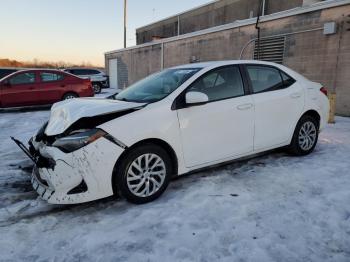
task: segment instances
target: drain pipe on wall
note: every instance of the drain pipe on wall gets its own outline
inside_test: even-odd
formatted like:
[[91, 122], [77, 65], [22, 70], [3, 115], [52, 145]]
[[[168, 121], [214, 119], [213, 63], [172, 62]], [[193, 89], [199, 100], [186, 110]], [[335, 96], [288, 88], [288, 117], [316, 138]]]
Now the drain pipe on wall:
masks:
[[161, 66], [161, 70], [165, 69], [164, 68], [164, 42], [162, 42], [161, 45], [161, 62], [160, 60]]
[[257, 35], [258, 33], [257, 40], [257, 60], [260, 60], [260, 28], [259, 24], [260, 20], [260, 16], [264, 14], [265, 2], [265, 0], [260, 0], [258, 12], [257, 16], [257, 20], [255, 26], [255, 27], [257, 30]]

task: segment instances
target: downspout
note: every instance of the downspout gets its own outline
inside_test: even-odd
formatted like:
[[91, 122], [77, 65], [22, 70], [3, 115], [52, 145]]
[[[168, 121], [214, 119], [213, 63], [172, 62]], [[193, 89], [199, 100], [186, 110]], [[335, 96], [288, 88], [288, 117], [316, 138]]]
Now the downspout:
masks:
[[162, 42], [161, 45], [161, 62], [160, 60], [161, 64], [161, 70], [165, 69], [164, 68], [164, 42]]
[[255, 27], [257, 30], [257, 60], [260, 60], [260, 28], [259, 24], [260, 20], [260, 15], [261, 17], [264, 13], [265, 4], [265, 0], [260, 0], [260, 2], [257, 16], [257, 20], [255, 26]]

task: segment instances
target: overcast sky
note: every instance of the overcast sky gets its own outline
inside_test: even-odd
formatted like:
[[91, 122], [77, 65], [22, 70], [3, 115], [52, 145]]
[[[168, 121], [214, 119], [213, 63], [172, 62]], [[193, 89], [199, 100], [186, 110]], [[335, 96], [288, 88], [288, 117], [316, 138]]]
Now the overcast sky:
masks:
[[[122, 48], [123, 44], [123, 0], [1, 0], [0, 7], [0, 58], [7, 58], [25, 61], [30, 61], [36, 58], [45, 61], [63, 61], [76, 63], [89, 62], [98, 65], [104, 65], [104, 52]], [[128, 46], [136, 44], [135, 29], [139, 27], [208, 2], [211, 0], [128, 0], [128, 33], [127, 40]]]

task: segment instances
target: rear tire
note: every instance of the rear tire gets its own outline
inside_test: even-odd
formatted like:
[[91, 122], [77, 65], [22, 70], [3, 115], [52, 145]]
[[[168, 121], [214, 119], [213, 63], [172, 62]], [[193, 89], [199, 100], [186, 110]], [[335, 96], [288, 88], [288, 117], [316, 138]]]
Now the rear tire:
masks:
[[313, 151], [318, 141], [319, 125], [318, 121], [314, 118], [308, 115], [304, 115], [299, 121], [295, 129], [293, 136], [292, 141], [288, 149], [291, 154], [299, 156], [307, 155]]
[[62, 100], [66, 100], [75, 98], [80, 97], [75, 93], [67, 93], [63, 96]]
[[153, 144], [145, 144], [131, 150], [121, 161], [115, 168], [113, 180], [113, 186], [120, 195], [124, 197], [128, 201], [132, 203], [139, 204], [150, 202], [158, 198], [165, 190], [168, 186], [172, 171], [172, 162], [167, 152], [162, 148]]
[[103, 86], [99, 83], [94, 83], [92, 84], [95, 95], [96, 94], [97, 94], [101, 93], [102, 87]]

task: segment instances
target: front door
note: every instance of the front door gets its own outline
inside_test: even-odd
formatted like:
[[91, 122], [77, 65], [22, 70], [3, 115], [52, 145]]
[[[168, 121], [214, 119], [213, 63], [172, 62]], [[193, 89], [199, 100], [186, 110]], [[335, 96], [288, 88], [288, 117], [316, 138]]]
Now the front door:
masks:
[[194, 82], [185, 92], [194, 91], [205, 93], [210, 100], [205, 105], [187, 106], [178, 110], [178, 116], [180, 129], [185, 162], [187, 167], [191, 167], [209, 164], [209, 163], [244, 154], [253, 151], [254, 113], [254, 107], [251, 95], [246, 95], [239, 67], [235, 66], [227, 66], [210, 71]]
[[38, 85], [35, 72], [28, 72], [18, 73], [5, 80], [1, 87], [2, 97], [2, 103], [4, 107], [28, 106], [37, 104], [39, 100]]

